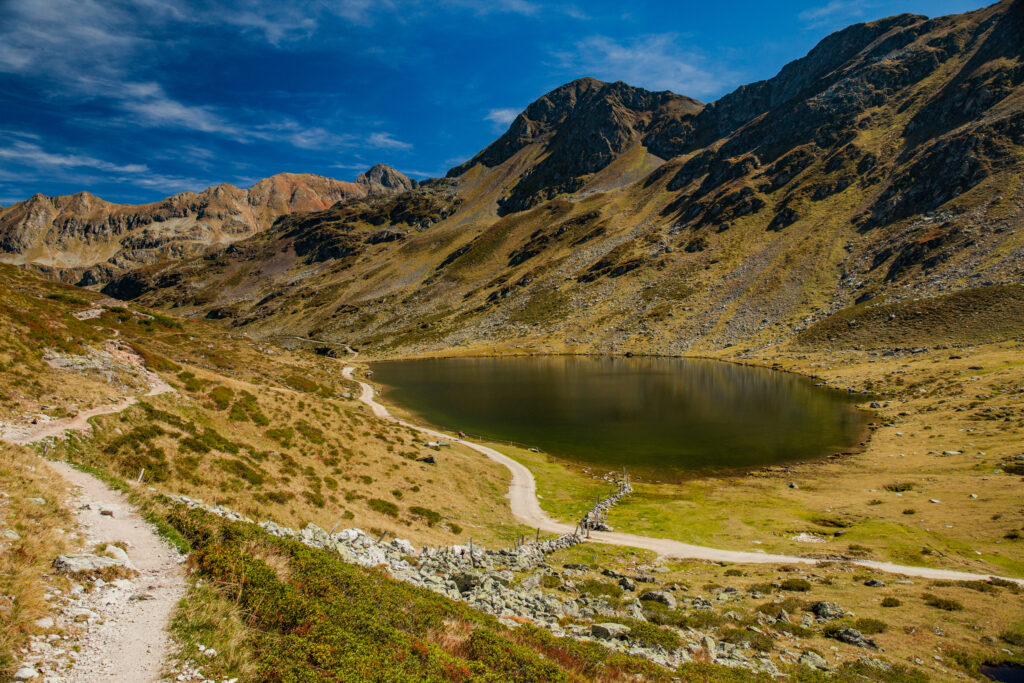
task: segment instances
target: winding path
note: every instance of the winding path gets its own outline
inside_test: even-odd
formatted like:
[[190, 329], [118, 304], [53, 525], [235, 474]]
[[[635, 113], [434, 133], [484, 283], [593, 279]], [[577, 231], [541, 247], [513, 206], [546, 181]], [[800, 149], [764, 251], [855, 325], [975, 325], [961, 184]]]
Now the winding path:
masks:
[[[47, 465], [74, 488], [72, 509], [86, 538], [85, 545], [125, 543], [128, 558], [139, 572], [138, 576], [118, 587], [116, 582], [92, 593], [75, 605], [87, 604], [100, 618], [74, 638], [76, 657], [72, 667], [46, 671], [44, 680], [68, 683], [90, 683], [94, 681], [159, 681], [170, 649], [168, 627], [174, 610], [186, 591], [185, 578], [177, 552], [160, 539], [123, 493], [114, 490], [98, 479], [63, 462], [47, 461]], [[61, 437], [70, 431], [92, 431], [88, 420], [95, 416], [121, 412], [137, 402], [136, 396], [127, 396], [116, 402], [82, 411], [74, 416], [40, 424], [17, 425], [0, 434], [0, 439], [23, 446], [52, 437]], [[149, 389], [146, 397], [174, 391], [159, 375], [145, 369], [142, 357], [125, 350], [122, 355], [142, 372]], [[75, 624], [63, 612], [57, 618]], [[33, 668], [41, 662], [31, 662]]]
[[[361, 388], [359, 400], [367, 405], [376, 417], [394, 422], [428, 435], [468, 447], [505, 466], [512, 474], [508, 496], [512, 514], [518, 521], [531, 527], [558, 534], [573, 533], [574, 526], [551, 518], [542, 510], [536, 495], [536, 483], [532, 472], [522, 464], [492, 448], [409, 422], [392, 416], [384, 405], [375, 400], [373, 386], [354, 377], [354, 366], [345, 366], [342, 373], [344, 377], [357, 382]], [[658, 556], [742, 563], [818, 563], [818, 559], [798, 556], [727, 550], [689, 544], [678, 541], [617, 532], [592, 532], [590, 540], [612, 545], [633, 547], [654, 551]], [[900, 565], [894, 563], [865, 560], [846, 560], [850, 563], [891, 573], [937, 580], [988, 580], [992, 575], [932, 568]], [[1000, 576], [1023, 586], [1024, 580]]]

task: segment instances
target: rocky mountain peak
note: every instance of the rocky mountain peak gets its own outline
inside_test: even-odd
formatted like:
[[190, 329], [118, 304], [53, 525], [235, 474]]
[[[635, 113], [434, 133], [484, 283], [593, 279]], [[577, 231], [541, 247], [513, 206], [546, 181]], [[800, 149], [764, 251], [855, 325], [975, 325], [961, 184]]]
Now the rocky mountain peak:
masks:
[[365, 172], [358, 176], [355, 183], [372, 187], [378, 187], [394, 191], [406, 191], [414, 188], [419, 184], [388, 165], [378, 163]]
[[469, 161], [449, 171], [448, 177], [458, 177], [477, 165], [493, 167], [504, 163], [528, 146], [536, 145], [542, 147], [541, 162], [524, 172], [499, 205], [502, 214], [527, 209], [559, 193], [577, 191], [583, 184], [583, 177], [600, 171], [646, 136], [654, 125], [698, 112], [704, 106], [699, 101], [667, 91], [655, 92], [618, 82], [608, 83], [587, 77], [575, 80], [551, 91], [530, 104], [512, 123], [506, 133]]

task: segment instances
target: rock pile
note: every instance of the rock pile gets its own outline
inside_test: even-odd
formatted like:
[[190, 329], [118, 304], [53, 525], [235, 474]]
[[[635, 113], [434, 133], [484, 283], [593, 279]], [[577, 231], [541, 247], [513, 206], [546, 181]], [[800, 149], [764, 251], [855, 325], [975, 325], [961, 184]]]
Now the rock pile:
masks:
[[616, 492], [597, 502], [583, 517], [579, 525], [580, 530], [613, 531], [612, 527], [607, 524], [606, 517], [611, 508], [623, 498], [633, 492], [628, 476], [624, 476], [618, 483]]
[[[544, 561], [547, 554], [585, 542], [583, 534], [568, 534], [542, 542], [520, 544], [513, 548], [490, 550], [473, 544], [423, 548], [418, 551], [407, 540], [396, 538], [389, 541], [373, 538], [359, 529], [346, 529], [332, 534], [311, 523], [299, 531], [281, 526], [271, 520], [258, 523], [270, 535], [296, 540], [310, 546], [334, 552], [344, 561], [366, 567], [383, 566], [397, 579], [467, 603], [474, 608], [496, 616], [511, 626], [529, 622], [547, 629], [555, 635], [599, 642], [609, 648], [646, 658], [661, 665], [673, 668], [695, 659], [773, 673], [779, 672], [769, 659], [762, 661], [743, 658], [732, 644], [716, 642], [706, 634], [692, 629], [678, 632], [685, 646], [673, 649], [657, 646], [645, 646], [629, 639], [630, 628], [620, 624], [601, 622], [603, 618], [629, 618], [645, 620], [639, 600], [628, 601], [624, 609], [615, 608], [605, 600], [585, 595], [563, 596], [539, 590], [546, 578], [553, 577], [570, 589], [577, 570], [568, 568], [560, 574]], [[169, 496], [172, 500], [231, 520], [257, 524], [252, 520], [222, 506], [211, 506], [184, 496]], [[606, 510], [631, 490], [626, 482], [615, 494], [597, 503]], [[640, 597], [666, 604], [676, 602], [672, 595], [664, 591], [652, 591]], [[596, 620], [595, 624], [559, 624], [563, 617]]]

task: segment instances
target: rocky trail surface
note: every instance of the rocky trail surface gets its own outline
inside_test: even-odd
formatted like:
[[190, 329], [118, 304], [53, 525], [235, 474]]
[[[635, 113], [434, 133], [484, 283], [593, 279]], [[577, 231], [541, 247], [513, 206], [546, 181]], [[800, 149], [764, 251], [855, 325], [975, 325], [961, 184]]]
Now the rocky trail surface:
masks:
[[[536, 483], [533, 475], [527, 467], [492, 448], [393, 417], [385, 406], [376, 401], [373, 386], [354, 377], [354, 365], [343, 368], [343, 376], [358, 383], [361, 388], [359, 400], [366, 404], [376, 417], [393, 421], [422, 433], [468, 447], [505, 466], [512, 474], [508, 497], [513, 516], [522, 523], [544, 531], [560, 534], [573, 533], [574, 526], [551, 518], [541, 507], [536, 494]], [[658, 556], [740, 563], [817, 563], [819, 558], [720, 549], [684, 543], [676, 540], [656, 538], [618, 532], [595, 532], [590, 533], [589, 540], [612, 545], [640, 548], [656, 552]], [[937, 580], [988, 580], [992, 575], [925, 567], [901, 565], [893, 563], [867, 560], [844, 560], [850, 563], [890, 573]], [[999, 576], [1023, 585], [1024, 580]]]
[[[160, 539], [128, 502], [125, 495], [113, 490], [97, 479], [62, 462], [52, 462], [48, 465], [77, 489], [73, 501], [79, 526], [84, 534], [86, 549], [108, 546], [107, 554], [94, 555], [90, 553], [63, 556], [57, 561], [68, 570], [95, 565], [110, 557], [106, 565], [133, 570], [133, 576], [109, 581], [79, 578], [71, 571], [72, 587], [70, 594], [57, 597], [61, 602], [52, 626], [70, 634], [63, 637], [48, 635], [37, 637], [30, 647], [31, 653], [22, 663], [24, 667], [41, 673], [44, 681], [78, 682], [105, 681], [141, 682], [159, 680], [169, 651], [168, 625], [175, 607], [185, 593], [185, 582], [181, 556]], [[116, 551], [123, 544], [124, 552]]]

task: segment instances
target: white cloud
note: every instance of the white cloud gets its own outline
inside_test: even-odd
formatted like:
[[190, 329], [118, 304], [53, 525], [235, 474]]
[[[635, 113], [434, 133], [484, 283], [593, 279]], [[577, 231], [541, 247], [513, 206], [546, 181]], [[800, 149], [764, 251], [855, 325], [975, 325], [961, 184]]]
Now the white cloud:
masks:
[[588, 75], [604, 80], [620, 80], [632, 85], [654, 90], [669, 90], [681, 94], [698, 97], [718, 94], [731, 85], [735, 79], [728, 71], [707, 66], [705, 58], [679, 47], [676, 34], [667, 33], [641, 36], [621, 42], [599, 34], [575, 42], [571, 50], [552, 53], [561, 67], [576, 77]]
[[149, 170], [147, 166], [139, 164], [120, 165], [85, 155], [48, 152], [39, 145], [22, 141], [17, 141], [6, 147], [0, 147], [0, 158], [15, 163], [38, 167], [77, 168], [91, 168], [107, 172], [126, 173], [143, 173]]
[[383, 132], [377, 132], [370, 135], [367, 142], [370, 147], [383, 149], [402, 150], [408, 150], [412, 148], [412, 144], [395, 139], [391, 133]]
[[522, 110], [514, 108], [498, 108], [496, 109], [491, 109], [484, 118], [489, 121], [501, 126], [506, 126], [512, 123]]
[[236, 3], [200, 4], [195, 1], [171, 4], [163, 0], [0, 0], [0, 72], [32, 79], [47, 88], [50, 99], [61, 104], [85, 102], [110, 108], [111, 114], [86, 120], [91, 126], [135, 126], [196, 131], [244, 143], [258, 141], [283, 143], [304, 149], [356, 146], [402, 150], [413, 146], [386, 133], [333, 133], [322, 126], [307, 124], [279, 114], [186, 102], [168, 93], [163, 85], [146, 74], [158, 74], [162, 57], [175, 46], [176, 22], [187, 22], [193, 25], [222, 25], [256, 35], [273, 44], [312, 35], [324, 13], [355, 23], [369, 21], [372, 12], [389, 11], [395, 6], [387, 0], [344, 0], [328, 3], [313, 0], [297, 3], [280, 3], [275, 0], [241, 0]]

